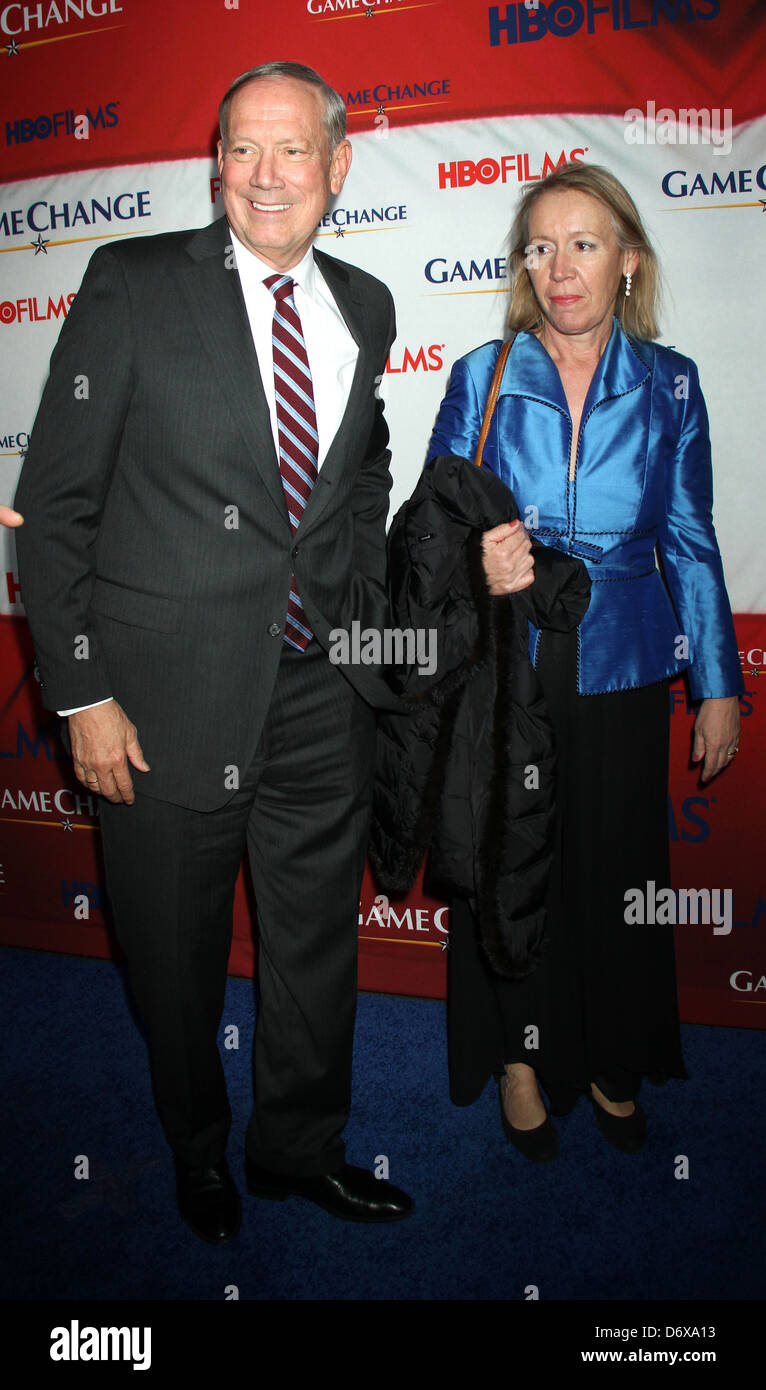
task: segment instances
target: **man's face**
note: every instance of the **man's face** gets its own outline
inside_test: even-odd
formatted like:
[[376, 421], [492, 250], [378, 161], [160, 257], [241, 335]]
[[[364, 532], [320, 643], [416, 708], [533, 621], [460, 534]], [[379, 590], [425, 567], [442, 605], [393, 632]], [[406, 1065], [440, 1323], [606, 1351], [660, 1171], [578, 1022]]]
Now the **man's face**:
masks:
[[340, 193], [351, 161], [351, 145], [343, 139], [331, 155], [323, 118], [323, 99], [319, 90], [291, 78], [258, 78], [247, 83], [234, 94], [229, 109], [227, 149], [218, 144], [218, 160], [224, 208], [231, 227], [239, 239], [272, 268], [284, 273], [297, 265], [307, 251], [332, 195]]

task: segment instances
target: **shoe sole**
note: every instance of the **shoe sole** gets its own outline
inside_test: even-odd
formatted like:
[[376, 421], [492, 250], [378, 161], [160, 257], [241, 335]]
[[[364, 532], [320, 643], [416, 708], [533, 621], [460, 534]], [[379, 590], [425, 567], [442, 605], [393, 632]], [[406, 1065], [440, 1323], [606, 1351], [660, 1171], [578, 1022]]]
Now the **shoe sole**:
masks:
[[247, 1182], [247, 1192], [254, 1197], [280, 1201], [286, 1200], [291, 1197], [297, 1197], [323, 1209], [329, 1214], [343, 1220], [364, 1224], [388, 1224], [404, 1219], [413, 1214], [414, 1208], [404, 1212], [374, 1216], [366, 1216], [343, 1213], [326, 1203], [316, 1198], [308, 1196], [296, 1190], [292, 1191], [287, 1191], [254, 1184]]

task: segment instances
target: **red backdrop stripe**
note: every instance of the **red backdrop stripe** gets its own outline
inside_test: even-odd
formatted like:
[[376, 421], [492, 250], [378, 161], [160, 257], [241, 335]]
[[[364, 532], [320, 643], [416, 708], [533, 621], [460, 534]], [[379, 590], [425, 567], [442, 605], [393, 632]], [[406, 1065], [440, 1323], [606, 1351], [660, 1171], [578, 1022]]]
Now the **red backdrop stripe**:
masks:
[[[4, 4], [0, 1], [0, 57], [3, 79], [0, 108], [5, 180], [110, 164], [205, 156], [213, 151], [217, 130], [214, 116], [224, 86], [248, 66], [286, 56], [320, 69], [347, 100], [351, 130], [370, 129], [381, 105], [390, 122], [404, 124], [507, 113], [510, 99], [515, 113], [597, 113], [621, 116], [629, 106], [644, 109], [648, 93], [661, 91], [666, 105], [675, 109], [720, 105], [721, 94], [731, 93], [733, 123], [740, 124], [761, 113], [766, 26], [761, 8], [743, 0], [559, 0], [490, 5], [481, 0], [431, 0], [417, 5], [403, 0], [268, 0], [216, 5], [214, 14], [193, 4], [158, 4], [153, 0], [40, 0], [40, 4]], [[87, 141], [59, 138], [60, 124], [47, 136], [29, 135], [64, 113], [104, 112]]]

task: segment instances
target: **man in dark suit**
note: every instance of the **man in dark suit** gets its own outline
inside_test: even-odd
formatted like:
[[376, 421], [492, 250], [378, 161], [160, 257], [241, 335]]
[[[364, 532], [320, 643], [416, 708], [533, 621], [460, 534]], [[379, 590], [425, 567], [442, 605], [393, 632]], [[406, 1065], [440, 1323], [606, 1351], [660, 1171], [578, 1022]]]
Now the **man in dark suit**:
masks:
[[374, 707], [390, 700], [379, 674], [369, 667], [332, 665], [330, 631], [385, 624], [384, 531], [390, 485], [388, 434], [376, 388], [395, 332], [392, 297], [380, 281], [312, 249], [313, 236], [332, 194], [340, 193], [351, 159], [342, 100], [312, 69], [280, 62], [253, 69], [234, 82], [221, 103], [219, 157], [225, 217], [203, 230], [116, 242], [95, 252], [59, 339], [16, 496], [26, 522], [17, 534], [20, 574], [47, 706], [67, 716], [75, 773], [101, 800], [102, 839], [110, 900], [148, 1040], [158, 1113], [175, 1156], [180, 1214], [201, 1238], [221, 1244], [238, 1230], [241, 1205], [224, 1156], [231, 1117], [216, 1039], [223, 1004], [235, 881], [247, 845], [257, 903], [260, 993], [254, 1053], [254, 1106], [246, 1138], [247, 1188], [263, 1197], [304, 1196], [347, 1220], [384, 1221], [405, 1217], [413, 1205], [401, 1190], [346, 1162], [341, 1134], [348, 1115], [356, 987], [356, 919], [368, 824], [374, 753]]

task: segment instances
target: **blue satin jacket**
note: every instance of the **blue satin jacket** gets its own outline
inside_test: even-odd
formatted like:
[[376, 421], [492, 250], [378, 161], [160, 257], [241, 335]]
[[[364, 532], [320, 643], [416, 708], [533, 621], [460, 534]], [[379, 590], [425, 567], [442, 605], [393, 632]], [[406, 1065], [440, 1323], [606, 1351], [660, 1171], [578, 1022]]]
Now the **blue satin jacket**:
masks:
[[[592, 694], [646, 685], [686, 670], [692, 699], [738, 694], [743, 688], [736, 638], [712, 518], [712, 474], [707, 413], [694, 362], [659, 344], [628, 339], [615, 318], [611, 335], [591, 382], [582, 413], [574, 481], [568, 481], [572, 422], [558, 369], [536, 336], [519, 333], [509, 355], [483, 457], [485, 465], [508, 483], [533, 536], [585, 561], [592, 581], [591, 602], [578, 631], [578, 692]], [[500, 342], [495, 339], [456, 361], [428, 449], [427, 462], [446, 453], [473, 458]], [[530, 628], [530, 656], [535, 661], [540, 632]]]

